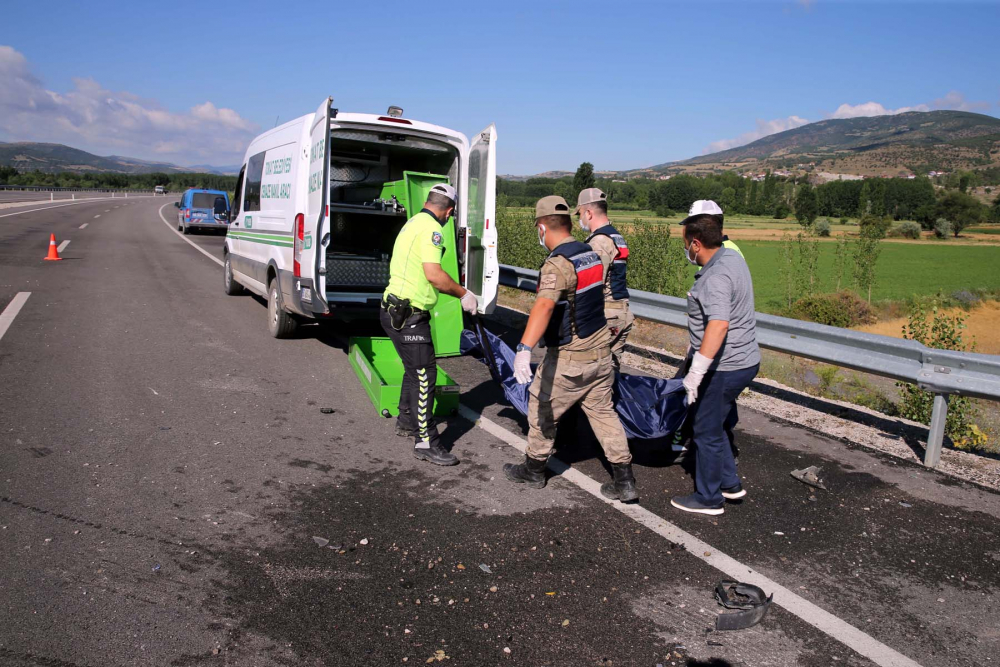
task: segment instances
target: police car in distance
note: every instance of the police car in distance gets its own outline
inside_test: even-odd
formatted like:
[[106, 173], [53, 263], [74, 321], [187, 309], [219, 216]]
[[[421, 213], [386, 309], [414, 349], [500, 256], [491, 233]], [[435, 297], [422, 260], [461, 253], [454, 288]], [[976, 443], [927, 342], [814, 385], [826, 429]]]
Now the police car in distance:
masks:
[[[395, 237], [407, 219], [420, 211], [427, 183], [447, 182], [456, 188], [460, 202], [454, 219], [443, 226], [445, 251], [455, 260], [456, 280], [476, 295], [481, 313], [490, 313], [495, 306], [499, 276], [495, 214], [496, 130], [492, 124], [470, 140], [457, 131], [402, 117], [402, 109], [392, 106], [386, 114], [339, 113], [328, 97], [311, 113], [261, 134], [248, 147], [239, 173], [224, 251], [224, 289], [230, 296], [248, 290], [267, 298], [267, 322], [272, 337], [288, 337], [300, 321], [331, 317], [343, 319], [377, 317], [383, 292], [389, 282], [389, 262]], [[436, 309], [459, 308], [457, 300], [443, 295]]]
[[165, 188], [161, 185], [158, 185], [154, 187], [154, 194], [165, 194], [166, 192]]
[[178, 208], [177, 229], [188, 235], [192, 230], [225, 230], [229, 224], [230, 208], [228, 194], [223, 191], [191, 188], [185, 191], [180, 201], [174, 204]]

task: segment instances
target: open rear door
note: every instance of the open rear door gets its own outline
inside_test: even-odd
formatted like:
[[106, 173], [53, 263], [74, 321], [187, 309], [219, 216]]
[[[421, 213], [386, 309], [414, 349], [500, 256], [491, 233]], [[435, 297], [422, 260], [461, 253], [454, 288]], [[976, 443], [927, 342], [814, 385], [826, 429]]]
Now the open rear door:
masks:
[[308, 209], [305, 213], [304, 230], [300, 230], [297, 222], [295, 245], [297, 255], [301, 253], [300, 265], [303, 278], [311, 279], [314, 287], [313, 313], [329, 313], [329, 307], [326, 295], [326, 257], [325, 248], [329, 241], [329, 214], [328, 210], [330, 154], [330, 131], [332, 98], [328, 97], [322, 102], [314, 116], [310, 130], [308, 182]]
[[499, 276], [499, 267], [497, 253], [497, 235], [495, 215], [496, 187], [496, 127], [492, 124], [477, 135], [471, 143], [468, 166], [468, 179], [465, 195], [468, 201], [465, 264], [463, 285], [477, 296], [480, 313], [491, 313], [496, 306]]

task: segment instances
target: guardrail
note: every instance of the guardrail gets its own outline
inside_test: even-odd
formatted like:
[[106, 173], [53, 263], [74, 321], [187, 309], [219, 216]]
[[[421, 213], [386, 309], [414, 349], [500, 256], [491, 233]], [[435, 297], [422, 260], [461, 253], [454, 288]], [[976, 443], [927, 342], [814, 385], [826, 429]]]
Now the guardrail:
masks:
[[153, 189], [133, 189], [98, 187], [93, 188], [71, 187], [41, 186], [0, 184], [0, 191], [24, 191], [47, 192], [123, 192], [141, 194], [148, 194], [153, 193]]
[[[933, 410], [924, 460], [925, 466], [936, 467], [940, 461], [949, 396], [956, 395], [1000, 401], [1000, 356], [934, 349], [913, 341], [866, 333], [771, 315], [756, 313], [758, 344], [764, 348], [910, 383], [934, 394]], [[630, 289], [630, 306], [636, 317], [680, 328], [687, 328], [687, 305], [684, 299]], [[500, 285], [535, 292], [539, 272], [523, 268], [500, 265]]]

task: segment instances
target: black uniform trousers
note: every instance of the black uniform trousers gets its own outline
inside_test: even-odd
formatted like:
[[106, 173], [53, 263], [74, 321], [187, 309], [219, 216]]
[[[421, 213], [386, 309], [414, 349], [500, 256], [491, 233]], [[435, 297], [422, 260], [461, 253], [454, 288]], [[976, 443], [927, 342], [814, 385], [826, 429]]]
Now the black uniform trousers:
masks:
[[415, 433], [415, 447], [426, 448], [440, 444], [433, 413], [437, 369], [430, 325], [430, 313], [426, 311], [417, 311], [406, 320], [399, 331], [393, 328], [388, 312], [383, 308], [380, 313], [380, 322], [402, 362], [404, 369], [399, 406], [397, 425]]

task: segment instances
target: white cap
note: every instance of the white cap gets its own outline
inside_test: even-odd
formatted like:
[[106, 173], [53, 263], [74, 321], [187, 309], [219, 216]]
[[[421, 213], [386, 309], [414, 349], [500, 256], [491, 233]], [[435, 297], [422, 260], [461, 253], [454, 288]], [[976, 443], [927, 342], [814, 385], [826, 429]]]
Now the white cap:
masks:
[[723, 211], [716, 202], [709, 200], [696, 200], [691, 206], [689, 210], [688, 217], [683, 220], [680, 224], [686, 224], [692, 218], [696, 216], [703, 215], [723, 216]]
[[431, 188], [430, 192], [443, 195], [456, 204], [458, 203], [457, 193], [454, 187], [446, 183], [440, 183], [435, 185]]

